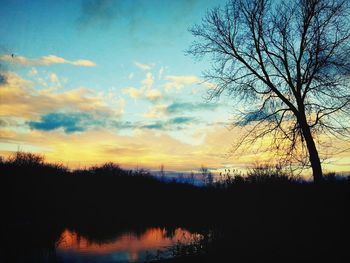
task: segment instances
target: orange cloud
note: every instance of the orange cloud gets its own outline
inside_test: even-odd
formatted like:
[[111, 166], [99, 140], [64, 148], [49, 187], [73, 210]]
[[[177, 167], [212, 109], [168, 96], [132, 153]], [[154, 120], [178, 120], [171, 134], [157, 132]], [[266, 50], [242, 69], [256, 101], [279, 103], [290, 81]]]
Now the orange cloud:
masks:
[[[119, 116], [123, 113], [124, 103], [123, 101], [116, 101], [117, 105], [109, 106], [102, 97], [97, 95], [94, 91], [83, 87], [74, 89], [59, 93], [51, 90], [36, 90], [32, 82], [25, 80], [16, 74], [11, 72], [6, 72], [4, 75], [6, 79], [6, 83], [1, 86], [0, 91], [1, 101], [0, 116], [5, 117], [15, 117], [27, 119], [32, 119], [49, 112], [60, 111], [64, 110], [73, 111], [103, 112], [115, 116]], [[51, 77], [57, 78], [57, 76], [55, 75]]]

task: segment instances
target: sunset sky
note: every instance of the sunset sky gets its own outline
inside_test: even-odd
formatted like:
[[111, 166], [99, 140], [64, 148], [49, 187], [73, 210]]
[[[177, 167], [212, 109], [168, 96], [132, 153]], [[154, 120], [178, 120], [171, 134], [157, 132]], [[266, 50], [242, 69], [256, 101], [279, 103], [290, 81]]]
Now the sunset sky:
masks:
[[[267, 158], [267, 154], [255, 155], [251, 152], [238, 156], [226, 156], [232, 144], [239, 137], [240, 129], [229, 130], [230, 119], [235, 109], [235, 99], [225, 97], [209, 102], [205, 100], [208, 89], [213, 88], [213, 83], [204, 82], [201, 75], [210, 65], [208, 61], [197, 61], [184, 53], [193, 40], [188, 28], [201, 21], [207, 10], [218, 5], [223, 1], [205, 0], [192, 0], [174, 1], [170, 0], [58, 1], [1, 0], [0, 17], [0, 154], [6, 156], [12, 152], [19, 150], [43, 153], [49, 161], [61, 162], [71, 167], [83, 167], [112, 160], [127, 168], [141, 167], [156, 170], [163, 164], [166, 170], [187, 171], [199, 168], [202, 164], [213, 169], [226, 167], [241, 168]], [[350, 171], [348, 154], [335, 158], [329, 170]]]

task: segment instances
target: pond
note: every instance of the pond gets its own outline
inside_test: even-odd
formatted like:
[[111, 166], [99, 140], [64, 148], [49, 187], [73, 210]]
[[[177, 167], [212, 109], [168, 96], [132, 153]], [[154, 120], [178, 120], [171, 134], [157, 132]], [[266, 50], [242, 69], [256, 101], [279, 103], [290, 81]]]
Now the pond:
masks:
[[167, 257], [171, 257], [171, 253], [170, 249], [179, 243], [186, 244], [200, 238], [200, 234], [192, 233], [182, 228], [170, 229], [155, 227], [144, 229], [141, 233], [133, 232], [125, 232], [107, 241], [102, 242], [98, 240], [90, 240], [73, 231], [66, 229], [63, 231], [56, 246], [56, 255], [58, 262], [97, 262], [101, 263], [110, 262], [143, 262], [158, 256]]
[[204, 236], [198, 232], [180, 226], [154, 225], [120, 224], [116, 223], [106, 224], [99, 222], [69, 226], [56, 226], [48, 221], [41, 224], [17, 223], [2, 225], [0, 223], [0, 262], [35, 263], [46, 263], [50, 262], [61, 263], [114, 263], [145, 262], [154, 259], [172, 257], [176, 249], [183, 248], [182, 245], [193, 244], [201, 240]]

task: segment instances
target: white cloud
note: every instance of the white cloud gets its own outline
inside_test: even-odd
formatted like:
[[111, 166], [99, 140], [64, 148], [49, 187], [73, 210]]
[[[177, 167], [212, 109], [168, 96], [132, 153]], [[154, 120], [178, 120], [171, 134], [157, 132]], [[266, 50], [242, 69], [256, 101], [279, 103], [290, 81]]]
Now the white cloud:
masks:
[[192, 75], [186, 75], [182, 76], [166, 76], [165, 79], [169, 81], [168, 82], [164, 84], [164, 87], [167, 92], [171, 91], [173, 89], [179, 90], [183, 88], [185, 85], [189, 85], [198, 84], [202, 81], [196, 76]]
[[161, 98], [162, 95], [160, 91], [155, 89], [151, 89], [153, 90], [149, 90], [146, 94], [146, 98], [149, 98], [147, 99], [154, 101], [152, 100], [156, 100], [160, 98]]
[[38, 74], [38, 73], [37, 69], [33, 67], [29, 72], [28, 75], [30, 76], [34, 76]]
[[133, 79], [134, 75], [134, 73], [132, 71], [130, 74], [129, 72], [128, 78], [129, 80]]
[[159, 118], [166, 116], [166, 111], [167, 105], [163, 104], [160, 104], [150, 107], [146, 113], [144, 113], [144, 117], [152, 119]]
[[27, 66], [47, 66], [53, 64], [68, 64], [76, 66], [91, 67], [96, 66], [95, 62], [89, 60], [81, 59], [73, 61], [67, 60], [61, 57], [54, 55], [43, 56], [43, 57], [37, 59], [33, 59], [22, 56], [12, 55], [3, 55], [1, 56], [0, 57], [0, 61]]
[[72, 61], [68, 63], [76, 66], [92, 67], [97, 65], [93, 62], [89, 60], [75, 60], [77, 61]]
[[146, 71], [150, 71], [154, 65], [155, 64], [145, 64], [137, 62], [134, 62], [135, 66], [142, 70]]
[[148, 88], [151, 88], [153, 86], [154, 82], [154, 78], [152, 74], [153, 73], [148, 72], [146, 75], [146, 78], [145, 79], [141, 81], [141, 84]]
[[214, 83], [210, 82], [207, 82], [207, 81], [202, 84], [208, 89], [214, 89], [218, 86]]
[[50, 81], [54, 83], [58, 83], [59, 82], [58, 77], [55, 73], [51, 73], [49, 76]]
[[123, 93], [129, 95], [131, 98], [136, 99], [143, 98], [141, 99], [146, 99], [150, 101], [154, 101], [161, 98], [162, 96], [161, 92], [159, 90], [155, 89], [150, 89], [146, 91], [145, 87], [142, 88], [128, 87], [124, 89], [123, 88]]
[[115, 103], [115, 109], [113, 109], [117, 114], [118, 115], [123, 115], [125, 112], [126, 100], [123, 98], [119, 98]]
[[126, 94], [135, 99], [140, 97], [143, 93], [143, 89], [138, 89], [134, 87], [130, 87], [123, 89], [123, 93]]
[[158, 78], [158, 79], [162, 79], [163, 74], [164, 74], [165, 69], [166, 68], [162, 67], [159, 69]]

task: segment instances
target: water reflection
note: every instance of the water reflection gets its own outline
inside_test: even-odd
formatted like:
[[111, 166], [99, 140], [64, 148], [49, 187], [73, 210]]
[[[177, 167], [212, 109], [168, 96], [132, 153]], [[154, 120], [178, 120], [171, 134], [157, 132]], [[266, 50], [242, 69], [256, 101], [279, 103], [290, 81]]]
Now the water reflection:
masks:
[[67, 230], [69, 229], [64, 230], [57, 245], [56, 254], [63, 262], [133, 262], [144, 261], [149, 255], [158, 251], [163, 251], [173, 246], [178, 242], [187, 243], [198, 237], [198, 235], [181, 228], [177, 228], [173, 231], [169, 231], [164, 228], [149, 228], [141, 233], [137, 234], [133, 232], [125, 232], [109, 242], [101, 243], [95, 241], [91, 241], [73, 231]]

